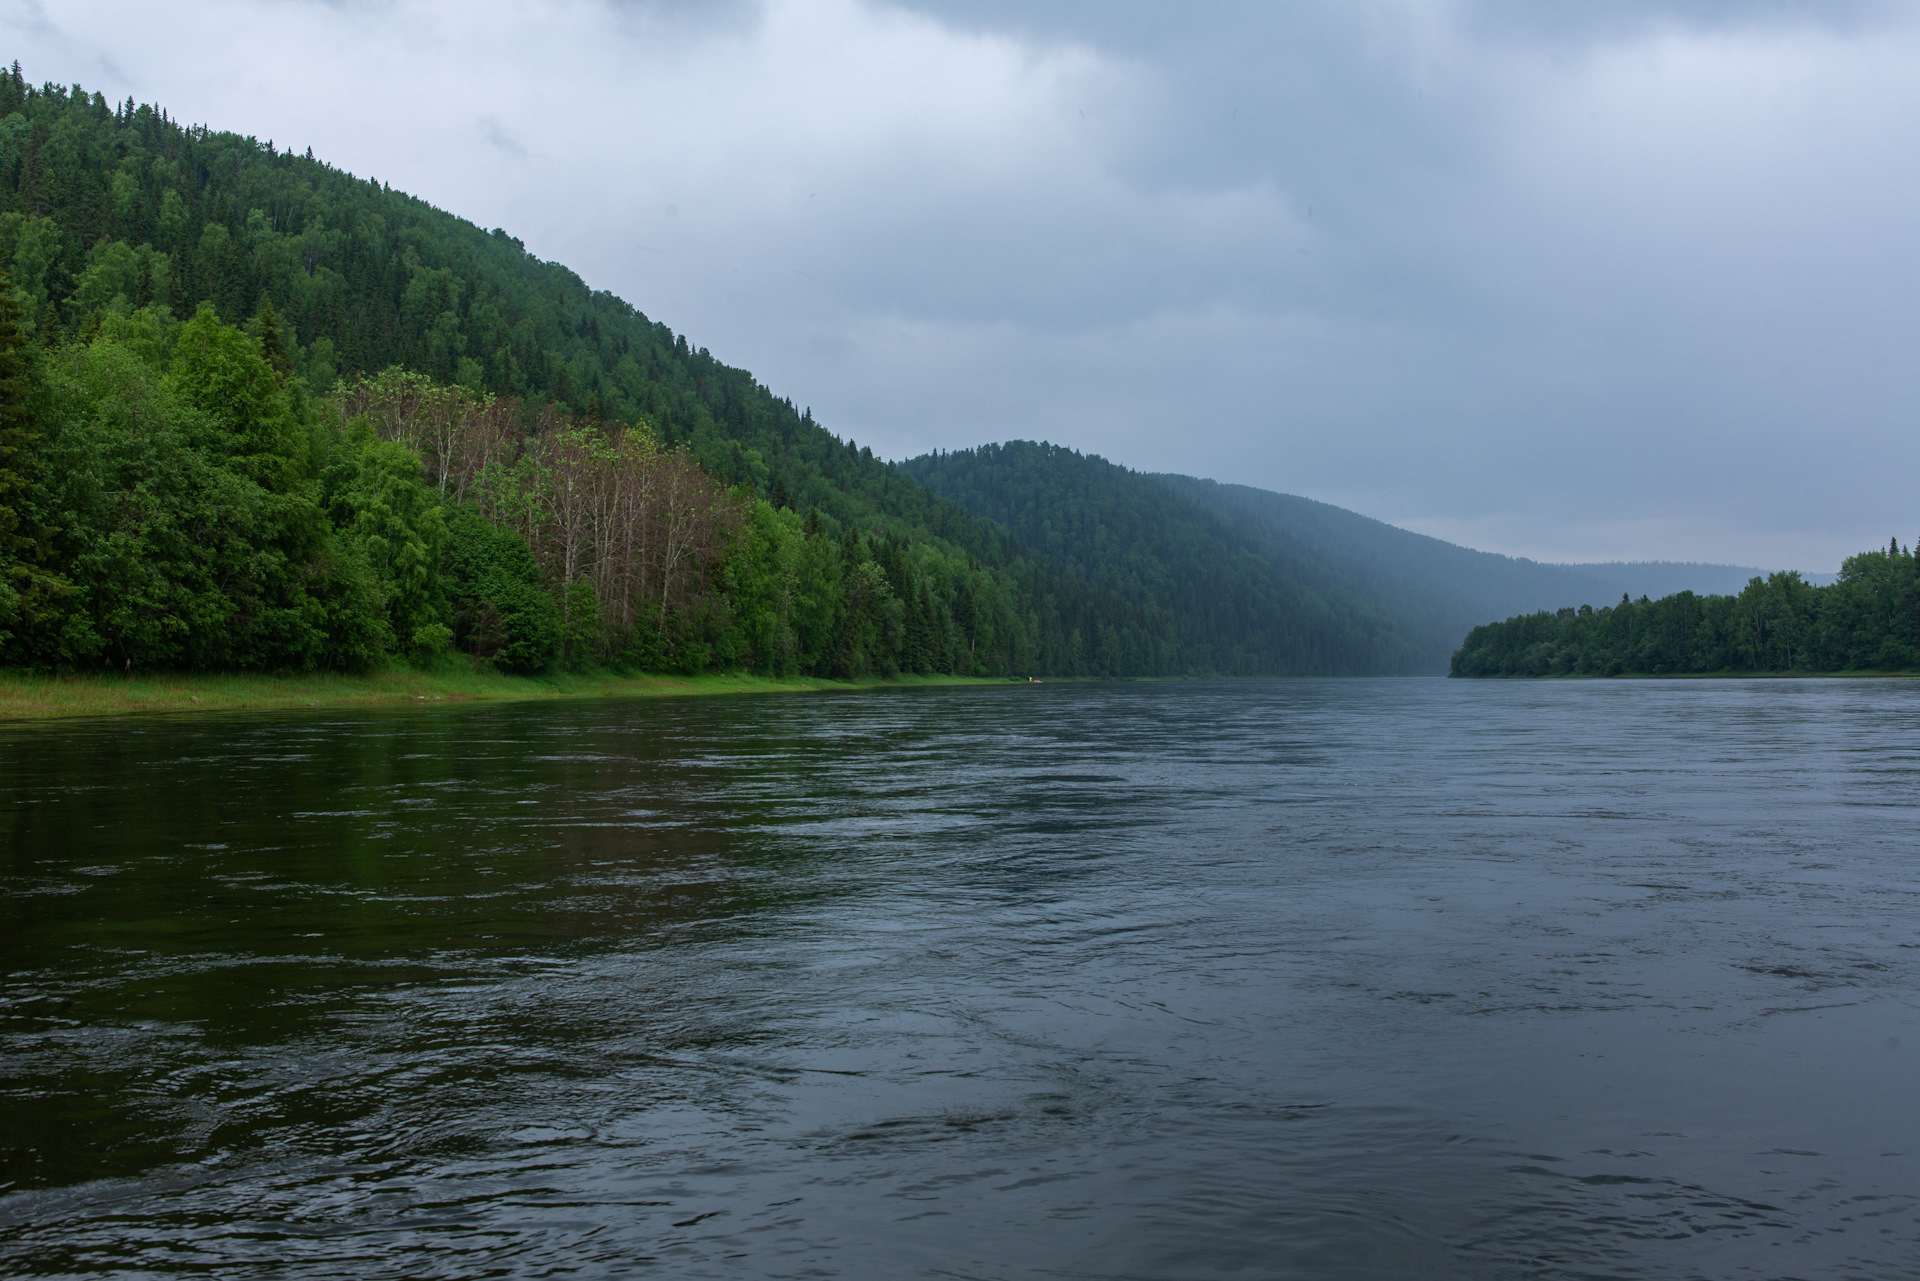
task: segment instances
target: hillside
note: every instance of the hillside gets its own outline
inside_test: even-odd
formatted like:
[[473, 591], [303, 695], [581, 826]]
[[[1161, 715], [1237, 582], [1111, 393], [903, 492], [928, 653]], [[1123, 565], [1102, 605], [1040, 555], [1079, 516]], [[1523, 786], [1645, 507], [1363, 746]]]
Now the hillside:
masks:
[[935, 493], [1006, 527], [1100, 593], [1126, 602], [1151, 619], [1164, 619], [1177, 641], [1172, 666], [1179, 671], [1266, 672], [1312, 671], [1326, 674], [1405, 673], [1434, 669], [1435, 656], [1421, 649], [1421, 639], [1403, 633], [1378, 595], [1330, 559], [1285, 545], [1285, 536], [1253, 536], [1243, 523], [1163, 481], [1062, 447], [1020, 441], [912, 458], [900, 467]]
[[[1472, 550], [1305, 498], [1180, 476], [1164, 475], [1156, 478], [1241, 522], [1251, 534], [1274, 534], [1274, 555], [1289, 555], [1289, 546], [1307, 545], [1318, 555], [1345, 567], [1340, 571], [1357, 582], [1369, 582], [1376, 597], [1387, 603], [1398, 627], [1443, 643], [1449, 653], [1466, 629], [1492, 618], [1566, 607], [1613, 605], [1621, 599], [1658, 598], [1679, 593], [1738, 595], [1754, 578], [1767, 578], [1770, 571], [1754, 567], [1692, 562], [1643, 562], [1545, 563]], [[1808, 573], [1801, 579], [1815, 585], [1833, 583], [1837, 575]]]
[[1421, 672], [1445, 672], [1449, 657], [1469, 628], [1490, 618], [1566, 604], [1599, 603], [1619, 598], [1615, 584], [1572, 567], [1556, 566], [1464, 548], [1309, 499], [1182, 476], [1163, 475], [1153, 478], [1172, 492], [1229, 522], [1237, 536], [1279, 564], [1313, 565], [1377, 606], [1416, 650]]
[[162, 110], [52, 85], [29, 87], [16, 68], [0, 74], [0, 258], [26, 303], [25, 326], [42, 344], [81, 334], [94, 316], [157, 303], [183, 319], [207, 302], [229, 323], [246, 321], [270, 299], [282, 328], [289, 370], [317, 397], [336, 383], [400, 365], [432, 379], [532, 405], [555, 403], [586, 417], [625, 422], [643, 418], [668, 445], [687, 444], [710, 474], [846, 521], [885, 518], [916, 526], [953, 525], [956, 538], [991, 552], [994, 534], [891, 478], [888, 466], [818, 427], [809, 414], [608, 292], [592, 290], [569, 268], [537, 259], [501, 228], [489, 232], [402, 192], [247, 136], [178, 124]]
[[1297, 619], [1314, 619], [1331, 649], [1368, 658], [1351, 670], [1442, 673], [1467, 630], [1489, 619], [1563, 606], [1606, 605], [1689, 576], [1704, 586], [1760, 573], [1727, 566], [1546, 564], [1463, 548], [1314, 500], [1179, 475], [1141, 473], [1056, 445], [1013, 442], [914, 458], [900, 467], [937, 495], [1004, 526], [1102, 592], [1176, 621], [1182, 665], [1231, 669], [1221, 655], [1259, 654], [1265, 638], [1284, 635]]
[[[921, 668], [962, 674], [1113, 671], [1090, 663], [1094, 637], [1124, 637], [1132, 671], [1150, 670], [1167, 645], [1120, 602], [1099, 599], [999, 528], [940, 500], [759, 383], [558, 264], [539, 261], [503, 230], [487, 231], [396, 190], [239, 134], [180, 124], [161, 109], [25, 80], [17, 68], [0, 74], [0, 265], [11, 278], [22, 376], [14, 462], [0, 455], [0, 508], [17, 527], [49, 531], [3, 547], [9, 594], [41, 580], [30, 625], [0, 616], [12, 663], [147, 662], [193, 666], [350, 665], [381, 661], [366, 645], [306, 635], [326, 611], [309, 597], [339, 591], [345, 527], [272, 551], [243, 539], [239, 563], [282, 566], [235, 597], [213, 590], [206, 566], [144, 559], [167, 540], [137, 519], [204, 528], [212, 509], [192, 506], [165, 514], [109, 512], [95, 501], [100, 486], [152, 484], [141, 468], [74, 477], [72, 466], [126, 459], [126, 423], [95, 439], [109, 387], [138, 371], [141, 414], [180, 419], [181, 465], [225, 483], [235, 457], [209, 446], [263, 426], [232, 420], [212, 434], [186, 422], [219, 398], [176, 368], [179, 338], [202, 311], [214, 320], [194, 333], [244, 365], [249, 359], [217, 326], [243, 326], [273, 370], [251, 411], [286, 415], [280, 498], [331, 503], [322, 474], [340, 466], [341, 395], [374, 415], [387, 442], [418, 454], [423, 444], [407, 405], [434, 404], [448, 433], [524, 478], [552, 477], [549, 455], [579, 430], [581, 468], [603, 443], [628, 460], [621, 484], [642, 493], [655, 446], [670, 471], [682, 455], [742, 504], [711, 526], [713, 546], [671, 572], [634, 561], [638, 579], [545, 547], [561, 532], [522, 520], [533, 582], [571, 619], [579, 582], [621, 596], [584, 652], [687, 671], [718, 663], [843, 675]], [[445, 469], [411, 539], [428, 580], [410, 614], [385, 619], [388, 630], [432, 617], [466, 637], [442, 552], [429, 528], [467, 529], [445, 509]], [[651, 639], [634, 636], [634, 600], [683, 569], [694, 578], [656, 592], [663, 604]], [[423, 399], [390, 381], [391, 403], [355, 391], [386, 371], [409, 371], [433, 390]], [[221, 611], [281, 637], [235, 649]], [[192, 599], [192, 639], [156, 640]], [[113, 565], [94, 565], [87, 547], [116, 549]], [[393, 631], [385, 653], [409, 651], [407, 637]], [[522, 506], [552, 496], [521, 487]], [[526, 651], [564, 656], [564, 641]], [[138, 582], [141, 604], [118, 599]], [[505, 506], [487, 519], [512, 526]]]

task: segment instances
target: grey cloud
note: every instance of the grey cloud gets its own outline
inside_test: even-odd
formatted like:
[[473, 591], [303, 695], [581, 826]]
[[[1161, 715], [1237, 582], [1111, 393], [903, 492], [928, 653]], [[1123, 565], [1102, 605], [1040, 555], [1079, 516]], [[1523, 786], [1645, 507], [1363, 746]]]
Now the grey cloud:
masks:
[[[1850, 466], [1849, 449], [1909, 457], [1901, 426], [1920, 399], [1897, 349], [1916, 319], [1898, 226], [1915, 212], [1914, 188], [1892, 160], [1914, 127], [1912, 96], [1881, 106], [1835, 71], [1802, 95], [1853, 95], [1855, 110], [1821, 122], [1839, 146], [1765, 136], [1792, 118], [1704, 128], [1694, 157], [1659, 155], [1662, 135], [1687, 133], [1697, 120], [1631, 120], [1632, 101], [1595, 101], [1592, 120], [1528, 124], [1568, 82], [1690, 40], [1709, 55], [1748, 42], [1756, 85], [1709, 82], [1721, 69], [1699, 66], [1700, 100], [1670, 109], [1708, 115], [1743, 92], [1779, 98], [1806, 69], [1764, 66], [1771, 52], [1816, 58], [1912, 47], [1911, 11], [1885, 6], [1653, 4], [1594, 6], [1245, 6], [1196, 24], [1161, 6], [1024, 6], [1005, 21], [1042, 39], [1078, 40], [1147, 62], [1161, 101], [1161, 127], [1115, 166], [1137, 185], [1204, 189], [1258, 181], [1313, 209], [1310, 272], [1257, 263], [1271, 305], [1251, 307], [1245, 333], [1298, 309], [1323, 322], [1266, 363], [1230, 360], [1215, 342], [1187, 354], [1214, 421], [1170, 450], [1151, 430], [1104, 429], [1157, 466], [1262, 469], [1265, 482], [1367, 505], [1367, 490], [1395, 495], [1374, 513], [1440, 528], [1476, 528], [1506, 549], [1583, 556], [1605, 538], [1684, 538], [1698, 554], [1729, 556], [1743, 543], [1821, 567], [1861, 536], [1841, 510], [1871, 507], [1882, 521], [1901, 519], [1902, 488]], [[1544, 162], [1559, 147], [1586, 172], [1556, 175]], [[1202, 286], [1236, 302], [1236, 282], [1215, 276]], [[1640, 541], [1634, 554], [1681, 554], [1673, 545]], [[1781, 151], [1772, 170], [1737, 153]]]
[[481, 134], [490, 145], [516, 158], [524, 158], [527, 154], [527, 148], [506, 129], [498, 119], [491, 116], [481, 118], [478, 124]]
[[1636, 38], [1655, 28], [1675, 26], [1718, 32], [1785, 27], [1822, 28], [1852, 33], [1902, 19], [1901, 6], [1884, 0], [1613, 0], [1605, 4], [1541, 4], [1518, 0], [1475, 0], [1461, 6], [1460, 13], [1466, 27], [1475, 33], [1524, 38], [1565, 46]]

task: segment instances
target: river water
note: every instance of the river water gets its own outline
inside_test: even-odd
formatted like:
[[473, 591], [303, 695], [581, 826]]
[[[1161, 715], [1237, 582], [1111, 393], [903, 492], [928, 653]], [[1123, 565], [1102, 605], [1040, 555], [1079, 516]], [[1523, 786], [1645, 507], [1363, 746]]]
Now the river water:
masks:
[[1402, 680], [1029, 686], [80, 722], [0, 732], [0, 1273], [334, 1277], [581, 1276], [943, 1278], [1914, 1278], [1920, 1255], [1920, 682], [1491, 682]]

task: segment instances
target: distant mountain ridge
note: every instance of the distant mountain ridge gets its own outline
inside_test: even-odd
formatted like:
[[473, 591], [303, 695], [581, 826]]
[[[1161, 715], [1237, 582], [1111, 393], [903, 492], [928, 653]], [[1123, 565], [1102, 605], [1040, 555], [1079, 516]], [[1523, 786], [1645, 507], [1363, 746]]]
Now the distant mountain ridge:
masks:
[[[1623, 593], [1633, 600], [1645, 596], [1656, 600], [1685, 590], [1700, 595], [1737, 595], [1755, 577], [1766, 578], [1771, 571], [1755, 567], [1713, 563], [1656, 561], [1568, 563], [1558, 566], [1602, 581], [1612, 588], [1606, 600], [1567, 602], [1573, 604], [1615, 604]], [[1815, 585], [1829, 585], [1838, 578], [1834, 573], [1801, 572], [1804, 580]]]
[[[1299, 530], [1315, 529], [1354, 546], [1372, 546], [1381, 529], [1424, 543], [1379, 543], [1377, 553], [1387, 555], [1424, 547], [1450, 549], [1452, 553], [1466, 553], [1470, 559], [1449, 562], [1461, 567], [1476, 566], [1468, 581], [1502, 582], [1514, 595], [1494, 594], [1488, 601], [1531, 600], [1536, 603], [1517, 612], [1566, 606], [1617, 604], [1622, 595], [1656, 599], [1686, 590], [1702, 595], [1737, 595], [1754, 577], [1767, 578], [1770, 569], [1704, 562], [1546, 562], [1473, 550], [1311, 499], [1243, 486], [1163, 473], [1156, 478], [1175, 486], [1197, 487], [1216, 486], [1224, 502], [1255, 520], [1275, 521]], [[1817, 586], [1832, 583], [1836, 574], [1802, 572], [1802, 579]]]
[[[1070, 568], [1095, 590], [1122, 598], [1140, 609], [1182, 615], [1182, 641], [1192, 649], [1243, 646], [1249, 634], [1272, 625], [1260, 607], [1305, 609], [1365, 636], [1372, 656], [1393, 672], [1441, 674], [1467, 631], [1489, 620], [1570, 606], [1616, 604], [1622, 596], [1665, 595], [1677, 590], [1736, 592], [1761, 571], [1743, 567], [1670, 563], [1550, 564], [1469, 549], [1316, 500], [1183, 475], [1136, 472], [1102, 458], [1045, 443], [1014, 441], [909, 459], [900, 467], [940, 497], [1010, 529], [1020, 540]], [[1196, 609], [1187, 602], [1198, 594], [1224, 594], [1240, 603], [1236, 610]]]

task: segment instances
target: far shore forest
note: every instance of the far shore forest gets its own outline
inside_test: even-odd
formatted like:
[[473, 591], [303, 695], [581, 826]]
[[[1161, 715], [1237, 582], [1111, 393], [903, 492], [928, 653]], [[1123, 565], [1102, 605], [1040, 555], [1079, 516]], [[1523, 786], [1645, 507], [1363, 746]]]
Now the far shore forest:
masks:
[[1567, 609], [1521, 616], [1473, 628], [1452, 660], [1451, 674], [1462, 677], [1672, 675], [1905, 671], [1920, 667], [1920, 566], [1913, 549], [1891, 538], [1886, 548], [1847, 557], [1836, 582], [1816, 587], [1790, 571], [1753, 579], [1738, 596], [1701, 596], [1687, 591], [1656, 600], [1624, 600], [1612, 607]]
[[[1361, 580], [1262, 560], [1211, 514], [1131, 516], [1080, 481], [1039, 480], [1065, 507], [1008, 518], [1038, 531], [1034, 545], [817, 424], [810, 413], [497, 230], [486, 232], [409, 196], [249, 137], [181, 125], [153, 107], [25, 80], [17, 65], [0, 73], [0, 666], [41, 671], [344, 672], [468, 665], [486, 671], [750, 672], [767, 677], [1297, 675], [1389, 674], [1420, 669], [1418, 647]], [[1463, 676], [1907, 669], [1920, 662], [1914, 555], [1896, 544], [1849, 559], [1832, 587], [1777, 574], [1734, 597], [1681, 596], [1517, 617], [1475, 628], [1451, 664]], [[1090, 460], [1042, 449], [1018, 457], [1063, 479]], [[962, 489], [961, 463], [943, 455], [918, 471]]]

